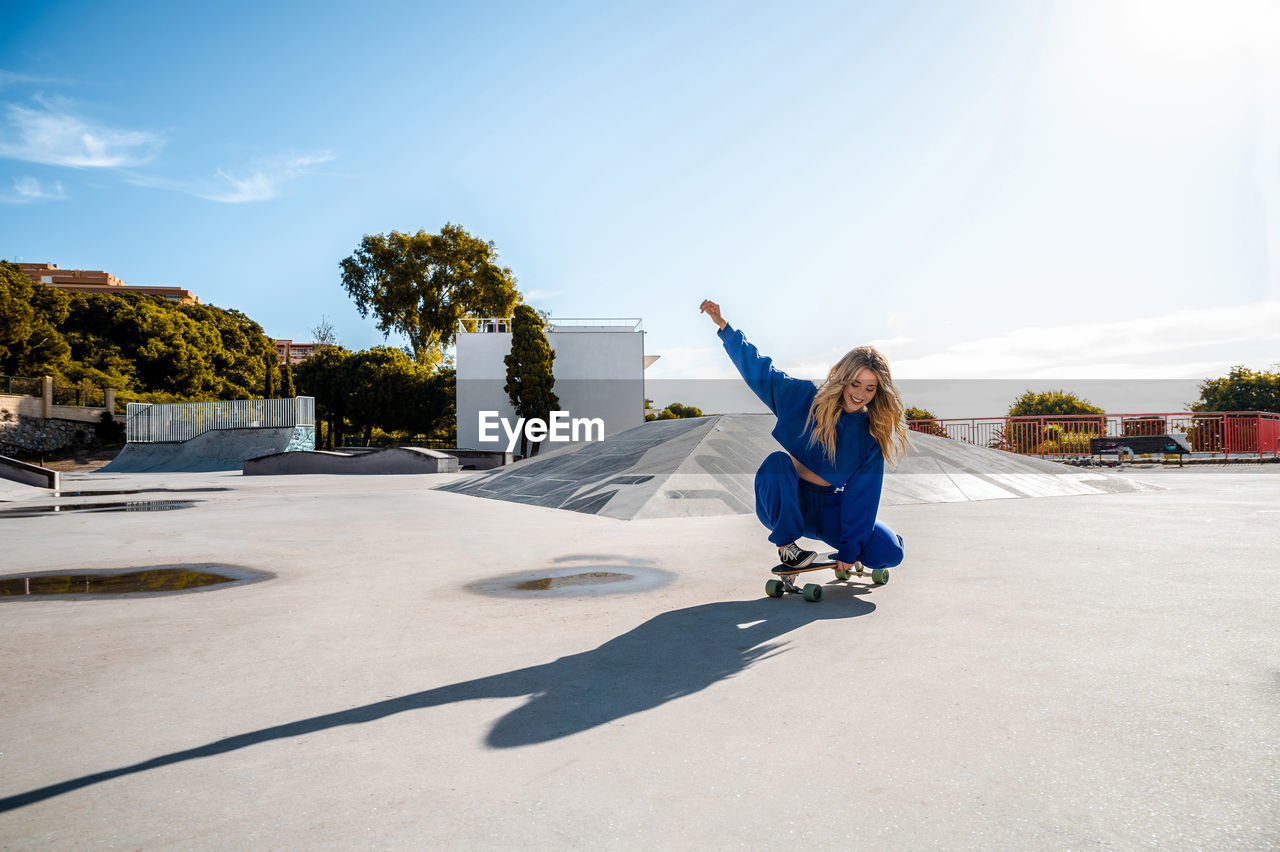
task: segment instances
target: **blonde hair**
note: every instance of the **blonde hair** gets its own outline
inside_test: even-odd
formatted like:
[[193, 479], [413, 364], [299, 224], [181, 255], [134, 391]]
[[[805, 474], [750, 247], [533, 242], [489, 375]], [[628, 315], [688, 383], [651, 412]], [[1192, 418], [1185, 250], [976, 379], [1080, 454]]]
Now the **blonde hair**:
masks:
[[836, 452], [836, 426], [843, 412], [843, 387], [852, 383], [860, 370], [867, 368], [873, 371], [877, 378], [877, 390], [867, 406], [870, 422], [870, 431], [888, 462], [893, 463], [905, 453], [908, 443], [905, 408], [900, 395], [893, 383], [888, 360], [873, 346], [859, 346], [850, 351], [832, 367], [825, 382], [818, 390], [806, 421], [806, 426], [813, 425], [810, 444], [820, 443], [827, 459], [834, 459]]

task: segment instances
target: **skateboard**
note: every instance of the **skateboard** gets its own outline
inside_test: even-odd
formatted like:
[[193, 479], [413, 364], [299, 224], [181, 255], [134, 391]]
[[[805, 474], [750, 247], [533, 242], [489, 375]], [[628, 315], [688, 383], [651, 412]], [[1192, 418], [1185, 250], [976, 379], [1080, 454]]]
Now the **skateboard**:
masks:
[[831, 554], [826, 560], [814, 562], [804, 568], [792, 569], [780, 564], [771, 569], [777, 579], [771, 579], [766, 584], [766, 593], [771, 597], [779, 598], [787, 594], [801, 594], [808, 602], [818, 602], [822, 596], [822, 586], [815, 584], [805, 584], [802, 588], [796, 585], [794, 579], [797, 575], [818, 570], [833, 569], [838, 580], [849, 580], [855, 575], [861, 577], [869, 573], [874, 585], [883, 585], [889, 582], [889, 568], [872, 569], [868, 572], [860, 563], [855, 563], [852, 571], [841, 571], [835, 554]]

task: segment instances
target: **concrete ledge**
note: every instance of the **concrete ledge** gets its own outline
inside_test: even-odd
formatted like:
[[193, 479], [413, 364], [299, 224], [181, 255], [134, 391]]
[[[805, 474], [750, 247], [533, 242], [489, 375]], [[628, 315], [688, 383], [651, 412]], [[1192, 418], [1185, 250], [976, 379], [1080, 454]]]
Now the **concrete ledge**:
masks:
[[60, 472], [26, 463], [4, 456], [0, 456], [0, 478], [11, 480], [22, 484], [56, 490], [60, 489]]
[[513, 464], [513, 453], [500, 451], [456, 449], [451, 448], [440, 450], [458, 459], [460, 469], [488, 470]]
[[453, 473], [459, 471], [458, 460], [448, 453], [414, 447], [401, 447], [384, 449], [360, 448], [358, 452], [302, 451], [277, 453], [246, 460], [241, 468], [244, 475], [286, 475], [321, 474], [377, 475]]

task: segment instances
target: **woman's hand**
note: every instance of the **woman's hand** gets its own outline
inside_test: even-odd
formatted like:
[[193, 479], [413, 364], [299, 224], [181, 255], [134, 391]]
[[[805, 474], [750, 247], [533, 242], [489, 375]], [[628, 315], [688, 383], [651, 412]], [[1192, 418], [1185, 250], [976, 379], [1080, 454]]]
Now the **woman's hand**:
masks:
[[700, 311], [708, 314], [713, 321], [717, 324], [718, 328], [723, 329], [727, 324], [722, 315], [718, 304], [709, 300], [704, 300], [700, 306]]
[[837, 570], [843, 573], [852, 573], [854, 570], [854, 564], [841, 561], [838, 561], [838, 568]]

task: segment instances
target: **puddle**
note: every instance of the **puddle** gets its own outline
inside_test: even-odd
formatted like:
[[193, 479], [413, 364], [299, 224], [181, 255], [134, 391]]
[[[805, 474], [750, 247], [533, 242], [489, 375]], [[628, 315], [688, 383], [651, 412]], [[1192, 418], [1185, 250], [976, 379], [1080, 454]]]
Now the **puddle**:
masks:
[[542, 591], [560, 587], [594, 585], [605, 583], [623, 582], [635, 578], [629, 574], [600, 571], [592, 572], [534, 579], [517, 585], [515, 589], [525, 591]]
[[183, 489], [167, 488], [137, 489], [131, 490], [102, 490], [68, 491], [53, 492], [52, 497], [82, 497], [115, 496], [149, 493], [197, 493], [230, 491], [230, 488], [220, 487], [200, 487]]
[[652, 560], [610, 555], [562, 556], [553, 562], [563, 567], [552, 567], [478, 581], [464, 586], [468, 591], [491, 596], [533, 598], [599, 596], [649, 591], [670, 583], [674, 578], [674, 574], [652, 567]]
[[89, 598], [170, 595], [236, 586], [269, 579], [275, 575], [237, 566], [216, 564], [191, 564], [186, 565], [152, 566], [119, 570], [91, 570], [76, 572], [44, 572], [0, 577], [0, 600], [13, 600], [55, 597]]
[[149, 512], [166, 511], [189, 508], [195, 505], [197, 501], [185, 500], [145, 500], [137, 501], [41, 506], [26, 506], [10, 509], [0, 509], [0, 519], [39, 517], [55, 514], [80, 513], [137, 512]]

